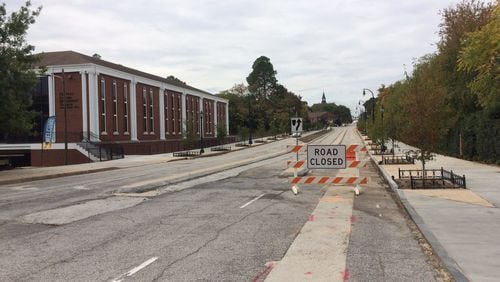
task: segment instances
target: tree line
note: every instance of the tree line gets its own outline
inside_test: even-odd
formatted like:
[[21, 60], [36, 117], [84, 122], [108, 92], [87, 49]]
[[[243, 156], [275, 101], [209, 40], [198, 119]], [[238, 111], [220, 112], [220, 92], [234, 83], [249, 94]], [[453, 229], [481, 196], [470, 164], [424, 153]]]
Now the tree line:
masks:
[[[362, 131], [366, 129], [370, 137], [379, 140], [398, 140], [420, 148], [424, 157], [430, 158], [433, 152], [474, 160], [500, 164], [500, 8], [498, 3], [486, 3], [473, 0], [467, 0], [441, 11], [442, 20], [439, 26], [439, 39], [436, 52], [415, 59], [412, 74], [405, 73], [405, 78], [388, 86], [381, 85], [376, 100], [365, 101], [366, 110], [358, 122], [358, 128]], [[375, 121], [371, 121], [371, 114], [375, 114]]]
[[304, 122], [303, 126], [305, 130], [312, 129], [318, 129], [327, 125], [326, 120], [312, 125], [307, 114], [310, 112], [320, 112], [322, 111], [332, 113], [335, 117], [334, 123], [340, 124], [353, 122], [349, 108], [334, 103], [313, 105], [312, 107], [308, 107], [307, 102], [303, 101], [301, 96], [294, 93], [278, 82], [276, 76], [277, 72], [268, 57], [262, 56], [255, 60], [252, 66], [252, 70], [246, 79], [247, 85], [243, 84], [236, 84], [230, 89], [220, 92], [219, 96], [229, 101], [229, 117], [230, 123], [229, 134], [234, 135], [239, 135], [244, 139], [251, 135], [258, 138], [267, 135], [273, 135], [285, 133], [290, 133], [290, 121], [291, 117], [301, 117]]

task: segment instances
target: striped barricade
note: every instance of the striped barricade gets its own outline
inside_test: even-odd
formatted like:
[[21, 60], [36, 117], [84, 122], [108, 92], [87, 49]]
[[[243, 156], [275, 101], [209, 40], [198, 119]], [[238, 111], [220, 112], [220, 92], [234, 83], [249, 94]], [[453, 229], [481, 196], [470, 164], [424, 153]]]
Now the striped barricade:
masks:
[[291, 152], [295, 153], [302, 152], [306, 152], [307, 150], [307, 145], [287, 145], [287, 152]]
[[[346, 168], [357, 168], [366, 167], [366, 166], [369, 161], [369, 159], [364, 159], [366, 160], [358, 161], [355, 160], [351, 161], [347, 161]], [[291, 160], [287, 161], [287, 167], [298, 168], [296, 169], [303, 167], [306, 163], [306, 162], [302, 160], [296, 161], [289, 161]]]
[[319, 176], [310, 176], [298, 177], [299, 176], [288, 179], [291, 184], [315, 184], [338, 185], [361, 185], [368, 184], [370, 178], [366, 177], [341, 177]]
[[[306, 152], [307, 150], [307, 145], [287, 145], [287, 152], [291, 152], [295, 153], [300, 152]], [[346, 146], [346, 152], [367, 152], [366, 146], [355, 144], [352, 145]]]

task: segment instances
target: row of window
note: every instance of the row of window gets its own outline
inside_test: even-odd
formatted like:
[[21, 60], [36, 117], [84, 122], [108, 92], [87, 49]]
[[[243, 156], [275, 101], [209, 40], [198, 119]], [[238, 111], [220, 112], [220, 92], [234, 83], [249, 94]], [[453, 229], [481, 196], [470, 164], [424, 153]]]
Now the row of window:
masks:
[[[107, 116], [106, 97], [106, 82], [103, 78], [101, 81], [100, 102], [101, 117], [100, 122], [100, 126], [102, 134], [107, 134], [108, 128], [106, 114]], [[114, 135], [118, 134], [118, 126], [119, 122], [118, 117], [118, 95], [117, 84], [114, 80], [111, 88], [112, 112], [112, 131]], [[128, 115], [129, 117], [128, 98], [128, 88], [127, 84], [124, 84], [123, 89], [122, 96], [123, 118], [124, 134], [128, 134], [129, 130], [129, 122]]]
[[[119, 134], [119, 123], [122, 122], [123, 130], [125, 135], [129, 134], [129, 93], [127, 81], [123, 85], [123, 91], [119, 94], [117, 82], [113, 79], [111, 88], [112, 116], [112, 126], [111, 130], [115, 136]], [[182, 120], [181, 105], [182, 95], [179, 93], [166, 93], [163, 96], [164, 102], [165, 135], [171, 135], [182, 135]], [[155, 127], [154, 120], [155, 107], [154, 102], [154, 93], [152, 88], [142, 87], [142, 122], [143, 134], [153, 135]], [[191, 127], [198, 135], [200, 132], [200, 126], [199, 97], [188, 95], [185, 100], [188, 109], [186, 118], [188, 122], [186, 125]], [[100, 123], [101, 134], [106, 135], [108, 131], [107, 117], [108, 113], [107, 102], [106, 79], [100, 79], [100, 110], [101, 114]], [[203, 108], [205, 112], [204, 119], [204, 131], [208, 134], [213, 134], [213, 119], [212, 115], [213, 107], [212, 102], [204, 101]], [[123, 108], [123, 115], [120, 122], [118, 111], [119, 106]], [[121, 106], [117, 95], [122, 95], [121, 100]], [[217, 115], [226, 115], [222, 112]]]

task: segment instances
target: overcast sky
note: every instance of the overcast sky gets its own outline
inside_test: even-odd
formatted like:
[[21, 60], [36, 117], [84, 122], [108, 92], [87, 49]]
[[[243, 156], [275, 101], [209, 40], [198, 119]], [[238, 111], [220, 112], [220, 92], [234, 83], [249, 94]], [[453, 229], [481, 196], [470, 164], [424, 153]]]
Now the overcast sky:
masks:
[[[405, 65], [411, 70], [412, 59], [436, 51], [437, 33], [441, 17], [438, 11], [460, 2], [456, 0], [320, 0], [287, 1], [283, 0], [249, 1], [238, 0], [232, 1], [185, 0], [179, 1], [153, 0], [144, 1], [72, 0], [32, 0], [33, 6], [43, 6], [43, 10], [35, 25], [30, 28], [27, 40], [36, 47], [36, 52], [72, 50], [89, 55], [98, 53], [106, 60], [161, 76], [173, 75], [193, 86], [215, 93], [230, 88], [235, 84], [245, 82], [255, 59], [262, 55], [269, 57], [277, 72], [278, 81], [311, 105], [320, 102], [323, 90], [328, 101], [354, 108], [362, 97], [362, 88], [369, 88], [375, 92], [383, 84], [388, 85], [403, 78]], [[22, 1], [16, 0], [6, 0], [8, 11], [17, 9]]]

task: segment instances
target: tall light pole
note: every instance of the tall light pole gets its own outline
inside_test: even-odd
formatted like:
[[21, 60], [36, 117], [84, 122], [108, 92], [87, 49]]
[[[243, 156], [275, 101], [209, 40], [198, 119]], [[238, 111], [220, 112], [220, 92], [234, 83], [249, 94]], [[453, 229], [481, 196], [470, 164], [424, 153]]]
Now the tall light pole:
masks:
[[366, 94], [365, 90], [367, 90], [371, 93], [372, 97], [372, 121], [374, 125], [375, 119], [375, 112], [374, 114], [375, 108], [375, 99], [374, 94], [370, 89], [364, 88], [363, 89], [363, 96], [367, 95]]
[[361, 100], [359, 100], [358, 103], [358, 105], [363, 105], [364, 109], [364, 134], [366, 134], [367, 128], [367, 112], [365, 102]]
[[253, 121], [251, 117], [251, 100], [252, 94], [248, 94], [248, 118], [249, 136], [249, 142], [248, 140], [249, 145], [251, 145], [253, 144], [252, 137], [252, 131]]
[[381, 115], [382, 129], [382, 143], [381, 148], [382, 156], [384, 155], [385, 147], [384, 141], [385, 139], [384, 120], [384, 108], [382, 104], [380, 110], [381, 111]]

